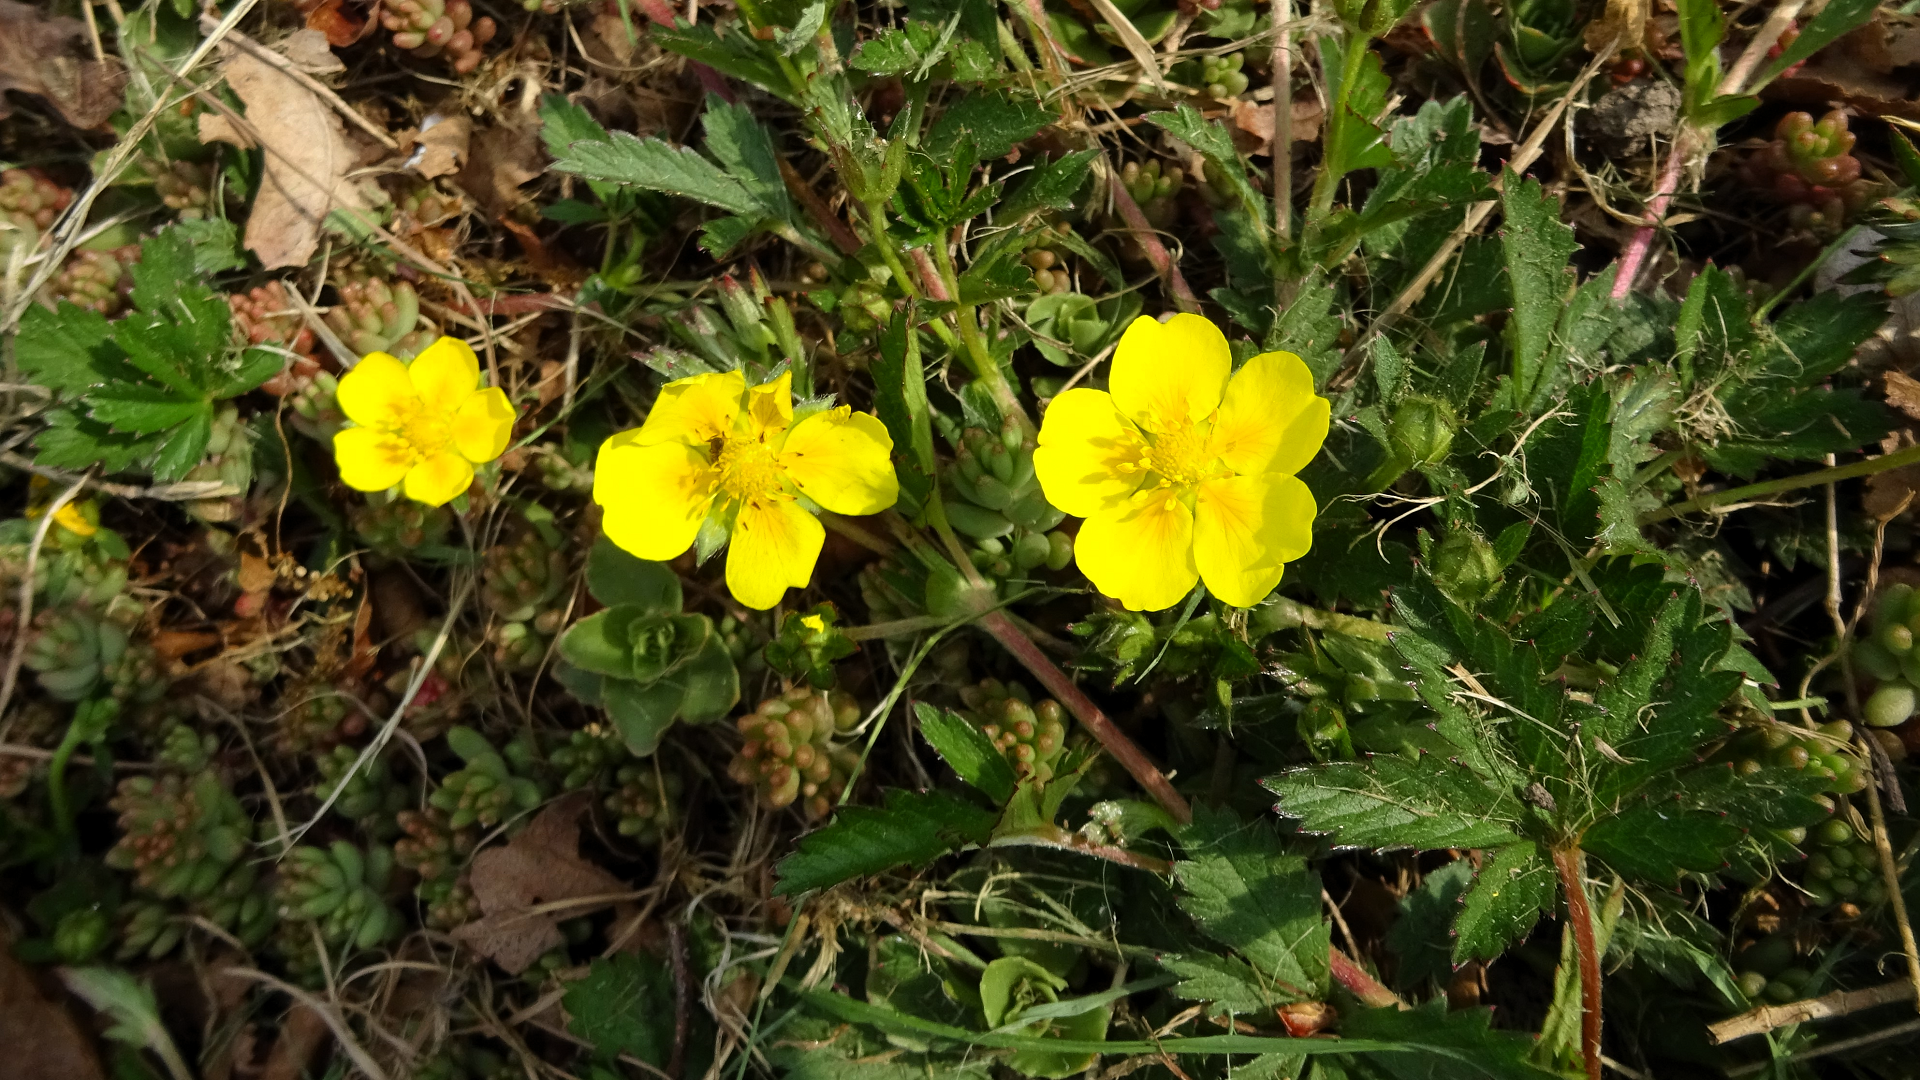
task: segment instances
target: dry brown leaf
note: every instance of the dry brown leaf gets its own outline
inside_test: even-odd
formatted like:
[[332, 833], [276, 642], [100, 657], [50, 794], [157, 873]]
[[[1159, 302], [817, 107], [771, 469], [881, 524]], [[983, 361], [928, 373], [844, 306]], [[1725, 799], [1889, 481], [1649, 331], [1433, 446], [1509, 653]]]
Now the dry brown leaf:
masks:
[[1608, 0], [1603, 17], [1589, 24], [1583, 32], [1583, 40], [1588, 51], [1597, 53], [1604, 49], [1615, 50], [1638, 47], [1644, 38], [1648, 16], [1649, 0]]
[[[1276, 125], [1275, 109], [1272, 103], [1259, 104], [1245, 99], [1236, 99], [1230, 113], [1237, 144], [1251, 154], [1271, 154]], [[1314, 97], [1296, 97], [1291, 104], [1292, 119], [1291, 138], [1296, 148], [1318, 141], [1324, 110]]]
[[246, 106], [246, 124], [240, 127], [220, 113], [202, 114], [198, 131], [202, 142], [223, 141], [248, 148], [257, 142], [264, 147], [264, 176], [245, 230], [245, 244], [268, 270], [307, 264], [317, 247], [319, 232], [328, 212], [338, 207], [363, 209], [368, 205], [358, 189], [344, 179], [359, 155], [340, 120], [321, 98], [275, 66], [223, 44], [225, 78]]
[[30, 969], [12, 957], [10, 938], [0, 929], [0, 1049], [0, 1076], [27, 1078], [58, 1078], [62, 1080], [93, 1080], [104, 1076], [90, 1039], [59, 998], [50, 998], [43, 994]]
[[451, 116], [434, 115], [427, 118], [414, 140], [415, 149], [409, 159], [410, 167], [421, 176], [430, 179], [459, 172], [467, 160], [472, 134], [471, 120], [465, 115], [457, 113]]
[[330, 74], [346, 71], [346, 66], [332, 50], [327, 34], [315, 29], [302, 29], [290, 35], [275, 46], [296, 68], [310, 75]]
[[42, 96], [72, 125], [83, 130], [101, 127], [122, 104], [122, 89], [127, 75], [117, 59], [95, 60], [86, 52], [86, 28], [79, 19], [51, 16], [32, 5], [6, 0], [0, 0], [0, 119], [11, 114], [3, 93], [10, 90]]
[[457, 183], [495, 219], [505, 217], [528, 197], [519, 190], [521, 185], [539, 176], [544, 166], [544, 147], [539, 135], [539, 122], [537, 116], [516, 120], [504, 117], [499, 124], [473, 133], [471, 151], [465, 166], [457, 176]]
[[[475, 857], [470, 877], [472, 890], [484, 917], [453, 930], [453, 936], [515, 975], [521, 973], [548, 951], [565, 943], [554, 914], [529, 913], [535, 905], [624, 892], [628, 886], [610, 873], [578, 856], [579, 817], [587, 810], [589, 795], [575, 792], [546, 807], [507, 845], [482, 851]], [[574, 907], [563, 913], [569, 918], [614, 903], [610, 899], [604, 903]]]
[[1885, 375], [1886, 397], [1888, 404], [1904, 412], [1911, 417], [1920, 419], [1920, 381], [1899, 372], [1890, 371]]

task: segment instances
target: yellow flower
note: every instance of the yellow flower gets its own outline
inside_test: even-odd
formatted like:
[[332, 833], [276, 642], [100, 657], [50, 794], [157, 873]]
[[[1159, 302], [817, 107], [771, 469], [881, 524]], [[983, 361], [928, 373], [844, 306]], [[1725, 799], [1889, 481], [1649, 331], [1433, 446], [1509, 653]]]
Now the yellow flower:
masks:
[[1045, 414], [1034, 457], [1036, 474], [1050, 503], [1069, 514], [1087, 518], [1075, 541], [1075, 561], [1093, 584], [1134, 611], [1172, 607], [1203, 579], [1212, 595], [1234, 606], [1249, 607], [1264, 599], [1280, 581], [1284, 564], [1308, 552], [1316, 506], [1309, 488], [1294, 475], [1317, 455], [1329, 427], [1330, 402], [1315, 395], [1312, 376], [1300, 357], [1284, 351], [1257, 355], [1231, 376], [1231, 353], [1221, 331], [1199, 315], [1176, 314], [1165, 325], [1145, 316], [1135, 320], [1118, 343], [1110, 377], [1110, 393], [1079, 387], [1055, 398]]
[[665, 386], [642, 427], [615, 434], [599, 448], [593, 497], [605, 510], [603, 530], [619, 546], [641, 558], [664, 562], [687, 551], [707, 521], [731, 532], [725, 579], [731, 594], [745, 606], [765, 610], [779, 602], [787, 589], [807, 586], [824, 540], [823, 528], [800, 502], [801, 496], [827, 511], [849, 515], [875, 514], [894, 505], [898, 492], [888, 432], [876, 417], [841, 406], [794, 421], [790, 374], [748, 389], [744, 374], [737, 371], [680, 379]]
[[338, 432], [333, 443], [342, 480], [359, 491], [383, 491], [403, 482], [406, 497], [429, 506], [441, 506], [469, 488], [474, 476], [474, 465], [493, 461], [505, 450], [516, 414], [500, 388], [481, 388], [478, 361], [470, 346], [457, 339], [444, 336], [422, 351], [408, 366], [387, 353], [370, 353], [338, 381], [337, 398], [342, 412], [357, 425]]

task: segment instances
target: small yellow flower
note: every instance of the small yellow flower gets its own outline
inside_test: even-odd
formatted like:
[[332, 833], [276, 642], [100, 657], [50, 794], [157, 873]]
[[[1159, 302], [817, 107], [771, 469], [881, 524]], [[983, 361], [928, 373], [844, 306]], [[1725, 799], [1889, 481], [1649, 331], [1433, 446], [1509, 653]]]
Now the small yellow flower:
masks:
[[337, 398], [342, 412], [357, 425], [336, 433], [333, 446], [343, 482], [360, 491], [383, 491], [403, 482], [406, 497], [429, 506], [441, 506], [468, 489], [474, 478], [474, 465], [493, 461], [505, 450], [516, 414], [501, 388], [481, 388], [478, 361], [470, 346], [457, 339], [444, 336], [422, 351], [409, 365], [386, 353], [370, 353], [338, 381]]
[[1132, 610], [1160, 610], [1176, 604], [1202, 579], [1214, 596], [1234, 606], [1249, 607], [1264, 599], [1280, 581], [1284, 565], [1309, 551], [1316, 506], [1310, 490], [1294, 475], [1315, 457], [1328, 431], [1330, 404], [1314, 394], [1312, 375], [1298, 355], [1282, 352], [1260, 354], [1232, 374], [1230, 348], [1219, 329], [1202, 317], [1179, 313], [1163, 324], [1144, 316], [1133, 321], [1116, 348], [1108, 393], [1080, 387], [1055, 398], [1045, 414], [1034, 457], [1035, 471], [1048, 501], [1068, 514], [1087, 518], [1075, 541], [1075, 561], [1094, 585]]
[[853, 516], [877, 513], [894, 505], [899, 486], [890, 458], [892, 441], [878, 418], [842, 407], [816, 413], [794, 423], [790, 374], [748, 389], [743, 373], [736, 371], [685, 378], [665, 385], [643, 426], [614, 435], [599, 448], [593, 497], [605, 510], [603, 530], [616, 544], [640, 558], [664, 562], [689, 550], [706, 521], [731, 530], [725, 580], [732, 595], [749, 608], [765, 610], [779, 602], [787, 589], [807, 586], [824, 540], [823, 526], [801, 505], [800, 496], [829, 511]]
[[70, 502], [61, 507], [54, 515], [54, 522], [65, 530], [83, 538], [95, 535], [98, 531], [97, 524], [89, 520], [83, 512], [74, 504]]

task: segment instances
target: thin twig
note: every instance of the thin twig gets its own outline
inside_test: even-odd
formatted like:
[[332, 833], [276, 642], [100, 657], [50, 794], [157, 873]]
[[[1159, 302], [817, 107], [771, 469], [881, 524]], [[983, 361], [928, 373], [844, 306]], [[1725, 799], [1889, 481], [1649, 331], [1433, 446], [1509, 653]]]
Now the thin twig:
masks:
[[100, 480], [87, 475], [78, 475], [45, 466], [10, 451], [0, 451], [0, 463], [58, 482], [79, 484], [84, 488], [112, 496], [131, 499], [151, 499], [170, 502], [185, 502], [228, 497], [241, 494], [240, 489], [220, 481], [185, 481], [143, 487]]
[[1742, 1077], [1762, 1072], [1775, 1066], [1798, 1062], [1853, 1050], [1890, 1040], [1920, 1033], [1920, 1018], [1875, 1032], [1829, 1043], [1824, 1043], [1814, 1048], [1794, 1054], [1786, 1058], [1751, 1063], [1728, 1071], [1728, 1077]]
[[[1920, 952], [1909, 918], [1901, 886], [1899, 869], [1892, 850], [1876, 778], [1870, 777], [1865, 786], [1873, 841], [1887, 893], [1890, 911], [1899, 933], [1908, 970], [1916, 1011], [1920, 1011]], [[1873, 747], [1864, 744], [1870, 739], [1864, 732], [1857, 736], [1863, 745], [1859, 748], [1870, 763], [1873, 759]]]
[[1819, 997], [1777, 1005], [1762, 1006], [1707, 1026], [1710, 1039], [1716, 1045], [1790, 1025], [1848, 1015], [1860, 1011], [1900, 1001], [1911, 994], [1911, 983], [1905, 979], [1865, 989], [1836, 991]]
[[46, 507], [32, 537], [27, 553], [20, 585], [14, 639], [3, 678], [0, 678], [0, 741], [4, 741], [12, 723], [5, 719], [7, 706], [13, 693], [28, 641], [32, 636], [29, 632], [33, 611], [37, 562], [47, 535], [57, 515], [77, 494], [83, 485], [85, 477], [77, 479]]
[[1920, 462], [1920, 444], [1855, 463], [1715, 492], [1682, 502], [1659, 508], [1641, 515], [1637, 523], [1642, 526], [1704, 510], [1712, 510], [1725, 504], [1876, 474], [1891, 469]]

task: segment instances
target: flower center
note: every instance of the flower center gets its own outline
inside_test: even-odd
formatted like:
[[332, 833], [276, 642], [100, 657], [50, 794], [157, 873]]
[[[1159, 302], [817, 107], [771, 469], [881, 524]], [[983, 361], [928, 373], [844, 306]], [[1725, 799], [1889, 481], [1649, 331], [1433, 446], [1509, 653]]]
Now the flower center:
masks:
[[429, 458], [452, 448], [451, 427], [445, 414], [421, 403], [402, 407], [399, 411], [393, 433], [406, 442], [419, 458]]
[[719, 486], [726, 494], [743, 503], [752, 502], [778, 493], [781, 489], [782, 472], [773, 451], [761, 437], [731, 437], [723, 441], [716, 464], [720, 474]]
[[1183, 487], [1194, 485], [1208, 478], [1217, 471], [1216, 463], [1207, 450], [1209, 424], [1200, 424], [1181, 418], [1147, 433], [1146, 445], [1137, 467], [1162, 477], [1162, 485]]

